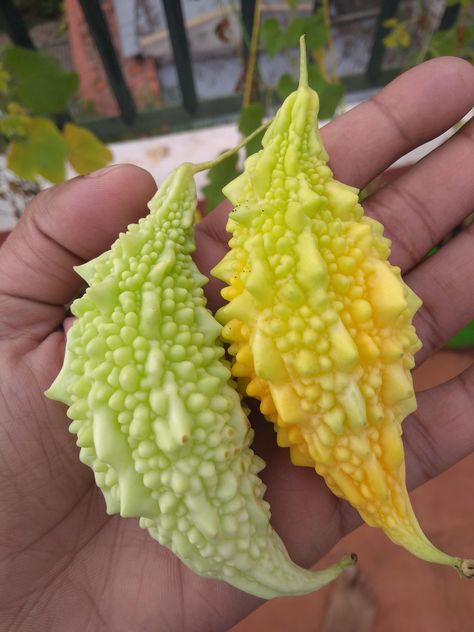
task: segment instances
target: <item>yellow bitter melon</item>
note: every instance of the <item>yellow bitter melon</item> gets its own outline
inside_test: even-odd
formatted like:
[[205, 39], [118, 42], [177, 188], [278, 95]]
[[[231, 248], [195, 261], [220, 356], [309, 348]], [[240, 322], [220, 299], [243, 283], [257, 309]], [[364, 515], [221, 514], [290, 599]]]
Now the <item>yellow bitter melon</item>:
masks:
[[313, 591], [335, 578], [343, 568], [354, 562], [350, 557], [317, 574], [294, 565], [277, 533], [271, 527], [269, 505], [263, 499], [265, 487], [257, 474], [266, 464], [249, 448], [253, 434], [236, 391], [232, 386], [229, 366], [221, 359], [225, 351], [218, 339], [221, 327], [208, 311], [202, 288], [208, 279], [199, 273], [191, 258], [196, 197], [193, 175], [201, 166], [183, 164], [168, 177], [150, 203], [150, 214], [121, 234], [109, 251], [76, 269], [91, 287], [71, 307], [77, 319], [68, 334], [65, 363], [46, 396], [67, 403], [71, 431], [77, 435], [81, 461], [93, 469], [96, 482], [104, 494], [108, 513], [140, 518], [140, 525], [200, 575], [222, 579], [243, 590], [265, 598]]
[[244, 173], [224, 188], [224, 193], [234, 206], [228, 221], [230, 251], [211, 273], [228, 284], [221, 292], [228, 303], [216, 314], [233, 358], [232, 371], [247, 394], [261, 400], [261, 411], [276, 427], [278, 445], [289, 447], [292, 463], [314, 467], [335, 494], [350, 501], [368, 525], [380, 527], [395, 542], [427, 561], [451, 565], [467, 576], [473, 574], [473, 563], [442, 553], [428, 541], [416, 520], [405, 485], [404, 453], [401, 436], [401, 421], [417, 407], [410, 372], [414, 365], [413, 354], [422, 346], [410, 321], [422, 302], [402, 281], [399, 268], [389, 265], [390, 241], [383, 237], [383, 225], [363, 215], [357, 190], [334, 179], [317, 127], [318, 95], [307, 86], [306, 59], [302, 41], [300, 87], [287, 98], [263, 138], [263, 149], [246, 160]]

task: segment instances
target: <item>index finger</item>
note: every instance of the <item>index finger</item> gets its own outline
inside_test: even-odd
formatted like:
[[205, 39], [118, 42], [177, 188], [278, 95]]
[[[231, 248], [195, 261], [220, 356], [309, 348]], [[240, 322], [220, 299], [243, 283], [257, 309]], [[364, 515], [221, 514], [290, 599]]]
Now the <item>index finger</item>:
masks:
[[435, 138], [449, 129], [463, 117], [474, 106], [474, 70], [468, 62], [456, 57], [440, 57], [415, 67], [396, 78], [375, 96], [324, 126], [321, 132], [326, 149], [330, 157], [330, 165], [336, 177], [343, 182], [361, 189], [395, 161], [417, 147]]
[[72, 267], [94, 258], [107, 249], [121, 231], [146, 213], [146, 204], [156, 189], [153, 178], [148, 172], [131, 165], [115, 165], [88, 176], [78, 177], [43, 192], [34, 199], [0, 251], [0, 303], [2, 307], [2, 320], [0, 324], [0, 338], [27, 333], [34, 339], [44, 337], [61, 323], [65, 315], [64, 305], [73, 297], [84, 283]]

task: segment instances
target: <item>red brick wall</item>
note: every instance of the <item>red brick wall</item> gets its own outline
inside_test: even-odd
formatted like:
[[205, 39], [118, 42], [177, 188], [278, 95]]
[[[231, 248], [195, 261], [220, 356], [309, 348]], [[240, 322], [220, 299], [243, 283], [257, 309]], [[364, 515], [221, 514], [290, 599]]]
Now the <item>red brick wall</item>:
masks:
[[[92, 105], [94, 110], [101, 115], [113, 116], [118, 114], [118, 109], [112, 92], [109, 88], [105, 72], [77, 0], [65, 0], [65, 12], [67, 17], [71, 50], [75, 68], [80, 78], [80, 96], [84, 102], [83, 107], [88, 107]], [[138, 108], [158, 105], [160, 93], [159, 85], [156, 74], [156, 64], [154, 59], [137, 57], [124, 59], [122, 55], [112, 0], [101, 0], [102, 9], [106, 17], [112, 36], [115, 48], [120, 60], [125, 79], [133, 95]]]

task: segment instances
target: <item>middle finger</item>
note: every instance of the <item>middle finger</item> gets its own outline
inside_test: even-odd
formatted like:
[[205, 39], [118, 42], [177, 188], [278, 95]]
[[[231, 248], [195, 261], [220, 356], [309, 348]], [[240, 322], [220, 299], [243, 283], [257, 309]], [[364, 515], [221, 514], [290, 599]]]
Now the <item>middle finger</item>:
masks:
[[392, 240], [391, 263], [400, 267], [403, 273], [409, 270], [453, 228], [460, 223], [474, 209], [474, 179], [470, 174], [470, 166], [474, 161], [474, 118], [451, 138], [404, 174], [369, 197], [363, 204], [368, 215], [383, 223], [386, 236]]

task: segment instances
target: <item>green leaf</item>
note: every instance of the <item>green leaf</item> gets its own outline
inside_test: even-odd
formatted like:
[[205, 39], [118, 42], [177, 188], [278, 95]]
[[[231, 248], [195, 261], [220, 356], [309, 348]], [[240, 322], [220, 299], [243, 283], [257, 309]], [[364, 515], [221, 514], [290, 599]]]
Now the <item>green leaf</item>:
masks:
[[208, 178], [208, 184], [203, 188], [203, 192], [206, 202], [206, 214], [215, 209], [224, 199], [222, 192], [222, 188], [239, 175], [237, 168], [238, 154], [233, 154], [220, 163], [209, 169], [207, 174]]
[[383, 27], [387, 28], [394, 28], [399, 25], [399, 21], [396, 17], [392, 17], [383, 21]]
[[432, 247], [425, 256], [424, 258], [426, 259], [427, 258], [434, 255], [439, 249], [436, 245], [435, 247]]
[[276, 87], [277, 92], [282, 99], [284, 99], [292, 93], [297, 87], [297, 83], [288, 73], [284, 73], [280, 78]]
[[304, 18], [305, 23], [304, 27], [304, 31], [306, 34], [306, 43], [308, 48], [312, 50], [324, 48], [327, 42], [329, 34], [329, 30], [324, 21], [323, 15], [321, 11], [318, 12], [308, 17]]
[[80, 174], [85, 174], [101, 168], [111, 161], [113, 156], [109, 148], [105, 145], [90, 131], [71, 123], [66, 123], [64, 130], [64, 138], [66, 142], [68, 151], [68, 158], [76, 172]]
[[5, 93], [7, 90], [10, 80], [11, 79], [10, 74], [4, 67], [2, 63], [0, 63], [0, 93]]
[[455, 5], [459, 4], [463, 7], [468, 7], [471, 0], [445, 0], [445, 7], [455, 6]]
[[438, 31], [434, 33], [429, 43], [428, 52], [433, 57], [452, 55], [455, 51], [458, 43], [456, 29], [454, 28], [448, 30]]
[[344, 86], [340, 83], [333, 83], [327, 82], [315, 66], [314, 64], [308, 65], [308, 84], [318, 93], [320, 104], [320, 110], [319, 115], [320, 119], [327, 119], [333, 116], [344, 94]]
[[305, 32], [305, 28], [306, 18], [299, 17], [295, 17], [291, 19], [286, 31], [283, 32], [281, 39], [283, 48], [291, 48], [297, 46], [299, 43], [300, 38]]
[[297, 7], [298, 1], [300, 0], [287, 0], [289, 6], [291, 10], [295, 10]]
[[326, 25], [321, 11], [306, 17], [302, 17], [296, 16], [291, 19], [286, 30], [282, 30], [278, 21], [276, 18], [269, 18], [262, 23], [261, 34], [264, 46], [269, 57], [273, 57], [279, 52], [284, 49], [298, 47], [300, 38], [304, 34], [306, 38], [307, 47], [311, 50], [319, 49], [324, 47], [327, 41], [329, 31]]
[[63, 181], [65, 177], [65, 163], [67, 156], [67, 147], [62, 135], [53, 123], [47, 119], [41, 118], [31, 118], [25, 128], [27, 136], [24, 140], [15, 140], [10, 144], [7, 155], [7, 166], [20, 177], [26, 180], [35, 181], [37, 177], [41, 176], [53, 183], [58, 183]]
[[[264, 106], [260, 103], [251, 103], [245, 108], [241, 110], [239, 119], [238, 128], [244, 138], [248, 136], [262, 124], [264, 113]], [[246, 145], [246, 156], [251, 155], [261, 149], [261, 141], [265, 132], [263, 131], [259, 134]]]
[[465, 347], [474, 346], [474, 320], [473, 320], [450, 340], [447, 345], [450, 348], [460, 348]]
[[[383, 42], [385, 47], [390, 49], [398, 47], [405, 48], [405, 49], [409, 47], [411, 42], [411, 36], [406, 27], [406, 23], [400, 22], [383, 38]], [[389, 22], [388, 20], [385, 22]]]
[[9, 114], [0, 118], [0, 134], [9, 139], [15, 136], [25, 136], [27, 132], [27, 126], [31, 118], [21, 114]]
[[36, 114], [47, 114], [64, 112], [67, 108], [68, 101], [76, 91], [78, 86], [78, 78], [77, 73], [65, 72], [55, 59], [44, 53], [16, 47], [9, 47], [3, 51], [2, 57], [3, 65], [11, 76], [11, 83], [12, 97]]
[[434, 34], [429, 43], [428, 52], [432, 57], [438, 57], [446, 55], [452, 55], [460, 57], [471, 57], [474, 46], [474, 28], [468, 26], [460, 25], [452, 28], [446, 31], [438, 31]]
[[260, 33], [263, 41], [263, 45], [269, 57], [274, 57], [284, 46], [282, 40], [282, 33], [279, 22], [276, 18], [268, 18], [262, 22]]
[[328, 35], [328, 29], [324, 22], [324, 19], [321, 11], [306, 17], [296, 17], [292, 18], [286, 30], [281, 33], [279, 44], [280, 48], [291, 48], [299, 46], [300, 36], [305, 35], [307, 48], [311, 50], [319, 49], [324, 47], [327, 41]]
[[306, 42], [308, 49], [313, 50], [323, 48], [327, 42], [329, 31], [326, 25], [321, 11], [306, 17], [302, 17], [296, 16], [291, 19], [286, 30], [282, 30], [278, 21], [276, 18], [269, 18], [262, 23], [261, 32], [264, 47], [269, 57], [273, 57], [279, 52], [284, 49], [298, 47], [300, 38], [304, 34], [306, 37]]

